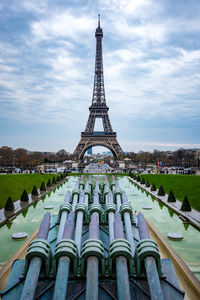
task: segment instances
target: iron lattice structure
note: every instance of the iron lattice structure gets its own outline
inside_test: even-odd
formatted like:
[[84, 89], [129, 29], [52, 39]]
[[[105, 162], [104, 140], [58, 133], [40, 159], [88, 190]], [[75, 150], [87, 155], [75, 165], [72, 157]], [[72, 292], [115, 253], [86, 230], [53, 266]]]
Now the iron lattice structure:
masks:
[[[106, 104], [105, 92], [104, 85], [103, 66], [102, 45], [103, 31], [100, 25], [100, 18], [99, 16], [98, 25], [95, 33], [96, 41], [96, 54], [95, 65], [94, 82], [92, 102], [91, 106], [89, 108], [90, 113], [88, 119], [85, 129], [85, 131], [81, 133], [81, 139], [75, 150], [73, 155], [77, 159], [82, 160], [84, 155], [88, 148], [95, 146], [103, 146], [109, 149], [113, 153], [114, 157], [123, 152], [117, 140], [116, 136], [116, 132], [113, 132], [111, 124], [108, 113], [109, 108]], [[103, 131], [94, 131], [95, 122], [96, 118], [101, 118], [103, 125]]]

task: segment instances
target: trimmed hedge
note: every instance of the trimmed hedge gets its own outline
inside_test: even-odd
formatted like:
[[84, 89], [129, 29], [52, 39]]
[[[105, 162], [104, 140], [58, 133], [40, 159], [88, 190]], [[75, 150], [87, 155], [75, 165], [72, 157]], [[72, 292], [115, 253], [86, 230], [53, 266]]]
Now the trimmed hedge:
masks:
[[48, 187], [52, 186], [51, 180], [49, 179], [47, 183], [47, 187]]
[[28, 195], [26, 190], [24, 190], [20, 198], [21, 201], [24, 202], [28, 202], [28, 199], [29, 201]]
[[145, 184], [145, 181], [143, 177], [142, 177], [140, 182], [141, 184]]
[[164, 189], [162, 185], [161, 184], [158, 192], [159, 197], [160, 196], [164, 196], [165, 194], [165, 193]]
[[170, 202], [176, 202], [176, 199], [174, 195], [172, 190], [170, 190], [170, 193], [169, 193], [167, 201]]
[[53, 177], [52, 182], [52, 184], [56, 184], [56, 181], [55, 177]]
[[40, 187], [40, 191], [46, 191], [46, 187], [44, 182], [43, 181]]
[[38, 195], [38, 191], [36, 186], [34, 184], [32, 191], [32, 196], [37, 196]]
[[157, 190], [155, 184], [153, 183], [150, 190], [152, 191], [156, 191]]
[[181, 209], [183, 211], [191, 211], [191, 207], [188, 199], [186, 195], [185, 197], [182, 204]]
[[5, 211], [13, 211], [14, 209], [14, 205], [11, 197], [8, 197], [5, 207], [4, 206]]
[[137, 182], [140, 182], [140, 176], [138, 174], [137, 178]]
[[147, 180], [145, 185], [146, 187], [150, 187], [149, 181]]

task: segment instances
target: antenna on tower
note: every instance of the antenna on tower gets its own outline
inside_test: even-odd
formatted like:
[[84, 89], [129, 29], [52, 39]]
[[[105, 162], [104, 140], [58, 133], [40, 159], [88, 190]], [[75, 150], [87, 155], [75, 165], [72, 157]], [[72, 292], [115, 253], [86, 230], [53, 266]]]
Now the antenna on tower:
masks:
[[98, 14], [98, 28], [100, 28], [100, 14]]

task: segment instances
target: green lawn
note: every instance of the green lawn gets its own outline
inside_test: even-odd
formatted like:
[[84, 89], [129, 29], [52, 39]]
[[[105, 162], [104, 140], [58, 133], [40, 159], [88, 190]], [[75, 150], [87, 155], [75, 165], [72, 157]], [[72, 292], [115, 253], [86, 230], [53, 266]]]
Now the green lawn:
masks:
[[15, 201], [19, 199], [24, 189], [26, 189], [27, 193], [31, 193], [33, 187], [35, 184], [37, 188], [39, 188], [43, 180], [46, 184], [49, 178], [52, 180], [54, 176], [58, 177], [54, 174], [8, 174], [6, 175], [0, 175], [0, 208], [3, 208], [9, 196], [11, 196], [13, 201]]
[[168, 194], [172, 188], [174, 194], [176, 198], [182, 201], [184, 201], [183, 200], [186, 194], [192, 207], [196, 208], [196, 209], [200, 210], [200, 176], [190, 175], [176, 175], [154, 174], [156, 175], [150, 174], [140, 175], [145, 179], [145, 183], [148, 179], [150, 184], [155, 183], [156, 187], [159, 188], [161, 184], [162, 184], [166, 193]]

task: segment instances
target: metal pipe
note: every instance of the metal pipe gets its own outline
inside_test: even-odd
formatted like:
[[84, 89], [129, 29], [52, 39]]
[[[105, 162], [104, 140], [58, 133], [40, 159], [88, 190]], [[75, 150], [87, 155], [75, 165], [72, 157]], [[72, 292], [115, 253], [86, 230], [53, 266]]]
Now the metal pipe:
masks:
[[[135, 251], [135, 247], [133, 237], [133, 233], [131, 219], [130, 214], [129, 212], [125, 212], [124, 215], [124, 220], [126, 235], [126, 237], [129, 242], [130, 243], [132, 256], [134, 256]], [[128, 198], [125, 192], [123, 190], [122, 195], [122, 203], [128, 203]]]
[[[83, 182], [84, 180], [84, 175], [81, 175], [80, 180], [80, 182]], [[81, 184], [80, 189], [81, 192], [83, 190], [83, 186]]]
[[86, 300], [97, 300], [98, 298], [98, 274], [99, 262], [97, 257], [95, 256], [89, 256], [87, 260], [87, 270], [86, 289]]
[[[53, 300], [65, 300], [67, 296], [68, 279], [69, 275], [70, 263], [70, 259], [68, 256], [64, 256], [59, 259], [56, 277], [56, 280], [54, 289]], [[71, 239], [73, 234], [74, 226], [74, 216], [75, 216], [74, 212], [70, 212], [67, 219], [62, 239]]]
[[89, 195], [87, 194], [85, 194], [85, 200], [84, 201], [86, 206], [88, 207], [89, 197]]
[[[107, 176], [104, 177], [105, 183], [105, 189], [109, 189], [109, 184], [107, 178]], [[107, 205], [109, 202], [108, 198], [108, 194], [106, 194], [106, 198], [105, 201]]]
[[[89, 256], [87, 260], [86, 289], [86, 300], [94, 300], [98, 299], [98, 271], [99, 265], [98, 258], [95, 256]], [[91, 220], [89, 226], [89, 239], [98, 239], [99, 237], [99, 215], [97, 212], [93, 212], [95, 213], [92, 213]]]
[[[76, 193], [75, 195], [73, 195], [72, 204], [72, 208], [73, 212], [75, 209], [75, 207], [77, 203], [78, 199], [78, 195]], [[79, 188], [79, 181], [77, 181], [75, 186], [75, 190], [78, 190]]]
[[[85, 185], [85, 190], [89, 190], [91, 193], [91, 188], [90, 184], [91, 180], [91, 174], [88, 180]], [[87, 194], [85, 194], [85, 198], [84, 201], [86, 206], [88, 207], [89, 199], [89, 195]]]
[[[121, 205], [121, 195], [119, 194], [117, 194], [116, 197], [117, 211], [119, 212]], [[115, 184], [116, 189], [120, 189], [119, 184], [117, 181]]]
[[[32, 300], [34, 297], [35, 292], [37, 285], [38, 280], [42, 264], [42, 259], [39, 257], [35, 257], [31, 259], [30, 263], [24, 284], [20, 300], [28, 300], [26, 299]], [[50, 214], [49, 212], [44, 215], [43, 221], [41, 223], [38, 235], [38, 238], [41, 239], [47, 240], [50, 226]]]
[[[76, 216], [76, 223], [75, 232], [75, 236], [74, 240], [75, 240], [77, 247], [79, 257], [80, 255], [81, 244], [82, 234], [83, 218], [84, 216], [83, 211], [78, 211], [77, 215]], [[79, 203], [84, 203], [84, 192], [82, 191], [80, 195]], [[88, 196], [87, 194], [86, 196]]]
[[[118, 299], [121, 300], [125, 300], [123, 299], [130, 300], [131, 300], [130, 288], [128, 270], [126, 257], [119, 255], [116, 259], [116, 269], [117, 283]], [[114, 218], [114, 238], [117, 239], [124, 239], [124, 237], [123, 224], [121, 220], [121, 216], [119, 212], [116, 212]]]
[[[57, 244], [62, 238], [65, 226], [66, 221], [67, 219], [68, 213], [65, 211], [63, 211], [61, 215], [60, 221], [59, 228], [57, 236]], [[66, 194], [64, 202], [67, 203], [71, 202], [70, 201], [71, 193], [69, 190]]]
[[108, 194], [106, 194], [106, 196], [105, 203], [108, 204], [109, 203], [108, 198]]
[[[109, 231], [109, 235], [110, 245], [114, 240], [114, 212], [109, 212], [108, 215]], [[108, 195], [108, 203], [113, 203], [113, 195], [111, 191], [110, 191]]]
[[[153, 300], [163, 300], [163, 295], [160, 283], [159, 277], [155, 260], [152, 256], [147, 256], [144, 260], [144, 264], [146, 272], [148, 282], [151, 298]], [[148, 229], [146, 222], [142, 213], [139, 213], [138, 216], [138, 228], [140, 239], [146, 239], [150, 238], [149, 232]]]
[[116, 188], [116, 186], [115, 183], [116, 184], [114, 175], [112, 175], [112, 183], [114, 183], [114, 184], [113, 186], [112, 184], [112, 190], [111, 188], [112, 192], [114, 192], [114, 186], [115, 185]]
[[117, 194], [116, 197], [117, 211], [119, 212], [121, 205], [121, 195], [119, 194]]
[[[97, 257], [95, 256], [89, 256], [87, 260], [87, 267], [86, 288], [86, 300], [94, 300], [98, 299], [98, 276], [99, 262]], [[99, 215], [97, 212], [93, 212], [91, 216], [91, 220], [89, 226], [89, 239], [99, 239]], [[95, 192], [94, 193], [94, 200], [93, 198], [94, 203], [99, 203], [99, 196], [97, 191]], [[97, 181], [96, 184], [97, 186]]]
[[95, 186], [95, 190], [99, 189], [99, 176], [97, 176]]

